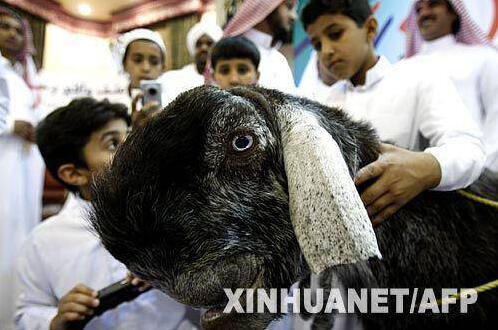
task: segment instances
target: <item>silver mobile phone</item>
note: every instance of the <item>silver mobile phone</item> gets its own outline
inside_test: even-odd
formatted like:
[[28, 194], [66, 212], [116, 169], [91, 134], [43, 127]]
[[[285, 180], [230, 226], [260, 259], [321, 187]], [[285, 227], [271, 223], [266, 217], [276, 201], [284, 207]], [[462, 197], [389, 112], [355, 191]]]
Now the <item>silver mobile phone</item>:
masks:
[[161, 95], [162, 93], [161, 84], [154, 80], [142, 80], [140, 83], [140, 88], [142, 91], [144, 96], [143, 97], [143, 103], [144, 105], [150, 102], [155, 101], [159, 104], [160, 108], [162, 105]]

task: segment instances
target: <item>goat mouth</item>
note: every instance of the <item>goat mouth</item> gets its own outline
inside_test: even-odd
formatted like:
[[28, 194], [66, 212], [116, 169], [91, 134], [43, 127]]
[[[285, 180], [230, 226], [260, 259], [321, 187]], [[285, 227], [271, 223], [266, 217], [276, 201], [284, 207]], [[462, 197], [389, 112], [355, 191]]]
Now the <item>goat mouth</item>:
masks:
[[[213, 328], [212, 323], [221, 324], [225, 323], [226, 320], [236, 318], [238, 313], [232, 309], [230, 312], [225, 312], [225, 306], [220, 305], [208, 309], [201, 317], [201, 321], [204, 328]], [[253, 283], [250, 288], [255, 290], [263, 287], [263, 271], [261, 270], [256, 277]], [[239, 301], [244, 310], [246, 309], [245, 295], [243, 295]], [[214, 327], [215, 328], [219, 327]]]
[[203, 323], [207, 323], [212, 322], [219, 319], [227, 316], [228, 315], [227, 313], [223, 313], [224, 308], [215, 307], [217, 308], [212, 308], [208, 310], [204, 313], [202, 314], [201, 319]]

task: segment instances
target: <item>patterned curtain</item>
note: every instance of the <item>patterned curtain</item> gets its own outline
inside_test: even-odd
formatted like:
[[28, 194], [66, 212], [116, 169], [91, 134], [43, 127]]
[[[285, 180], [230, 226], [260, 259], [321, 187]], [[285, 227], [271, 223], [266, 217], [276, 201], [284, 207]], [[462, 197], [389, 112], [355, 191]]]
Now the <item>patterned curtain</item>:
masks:
[[37, 67], [39, 70], [41, 68], [43, 61], [45, 34], [46, 21], [36, 16], [30, 14], [22, 10], [15, 8], [8, 4], [0, 0], [0, 6], [6, 7], [11, 9], [17, 12], [21, 15], [27, 19], [31, 27], [33, 35], [33, 39], [34, 45], [37, 51], [34, 57], [34, 60]]
[[199, 16], [195, 14], [176, 18], [167, 20], [167, 21], [157, 23], [147, 27], [160, 33], [166, 45], [167, 51], [166, 70], [178, 69], [187, 64], [192, 62], [186, 46], [186, 36], [191, 27], [199, 21]]

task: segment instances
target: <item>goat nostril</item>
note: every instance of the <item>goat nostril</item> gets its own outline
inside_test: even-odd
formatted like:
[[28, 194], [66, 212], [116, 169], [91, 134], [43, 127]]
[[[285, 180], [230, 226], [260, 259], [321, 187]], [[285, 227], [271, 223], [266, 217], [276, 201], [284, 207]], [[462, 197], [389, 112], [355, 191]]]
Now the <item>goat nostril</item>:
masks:
[[252, 136], [250, 135], [242, 135], [240, 136], [236, 136], [232, 141], [232, 146], [234, 150], [239, 152], [249, 150], [252, 146], [254, 141]]

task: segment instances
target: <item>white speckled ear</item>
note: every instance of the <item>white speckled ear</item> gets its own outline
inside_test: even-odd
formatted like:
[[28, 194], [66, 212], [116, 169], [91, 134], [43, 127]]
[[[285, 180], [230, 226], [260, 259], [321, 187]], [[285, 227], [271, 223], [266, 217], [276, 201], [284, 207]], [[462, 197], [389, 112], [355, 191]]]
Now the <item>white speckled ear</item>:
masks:
[[376, 238], [370, 220], [350, 175], [346, 164], [338, 146], [331, 136], [319, 123], [316, 116], [307, 110], [282, 109], [278, 112], [281, 130], [285, 168], [288, 180], [290, 213], [293, 226], [302, 251], [313, 273], [318, 274], [330, 266], [353, 263], [373, 257], [381, 257]]

